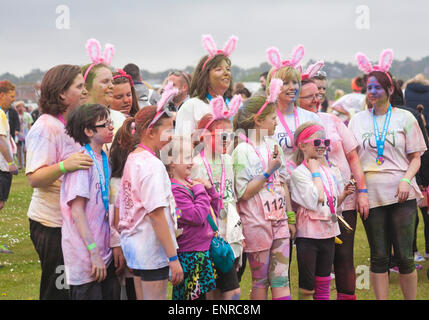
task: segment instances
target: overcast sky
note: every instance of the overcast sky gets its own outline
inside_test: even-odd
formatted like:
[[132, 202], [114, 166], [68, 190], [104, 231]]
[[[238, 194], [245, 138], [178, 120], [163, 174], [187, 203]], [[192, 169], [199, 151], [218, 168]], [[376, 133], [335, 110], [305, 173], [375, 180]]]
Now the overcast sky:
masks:
[[[425, 0], [316, 0], [155, 0], [151, 1], [123, 0], [18, 0], [12, 1], [0, 0], [0, 74], [7, 71], [20, 76], [35, 68], [47, 69], [60, 63], [83, 64], [90, 62], [85, 47], [86, 40], [93, 37], [99, 40], [103, 47], [106, 42], [114, 44], [116, 49], [113, 65], [119, 68], [129, 62], [136, 62], [141, 68], [154, 72], [162, 71], [171, 68], [183, 68], [189, 65], [195, 66], [201, 56], [206, 53], [201, 43], [201, 34], [212, 34], [219, 48], [223, 46], [230, 35], [235, 34], [239, 39], [236, 51], [231, 56], [233, 64], [244, 68], [255, 67], [266, 60], [266, 47], [277, 46], [283, 58], [289, 57], [292, 49], [298, 44], [303, 44], [306, 50], [304, 64], [310, 59], [323, 59], [327, 61], [354, 62], [355, 52], [361, 51], [367, 54], [372, 61], [377, 60], [382, 48], [392, 48], [396, 59], [402, 60], [406, 58], [419, 59], [429, 54], [429, 2]], [[65, 22], [63, 12], [57, 13], [56, 8], [61, 5], [67, 6], [70, 14], [70, 29], [57, 29], [57, 22]], [[365, 6], [363, 11], [357, 9], [361, 6]]]

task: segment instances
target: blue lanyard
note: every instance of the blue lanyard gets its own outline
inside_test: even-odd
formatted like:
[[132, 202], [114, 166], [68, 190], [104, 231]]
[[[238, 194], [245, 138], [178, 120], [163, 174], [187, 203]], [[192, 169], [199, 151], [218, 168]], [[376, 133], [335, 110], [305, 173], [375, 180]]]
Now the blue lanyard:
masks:
[[[212, 96], [208, 93], [207, 92], [206, 98], [210, 101], [212, 100]], [[227, 97], [225, 100], [226, 105], [228, 106], [230, 103], [230, 99]]]
[[377, 155], [376, 163], [380, 165], [384, 163], [384, 159], [383, 157], [385, 142], [389, 125], [392, 111], [392, 108], [390, 104], [389, 105], [383, 127], [383, 130], [380, 138], [380, 135], [379, 130], [377, 122], [375, 118], [374, 109], [374, 107], [372, 111], [373, 117], [374, 131], [374, 135], [376, 140], [377, 148]]
[[98, 161], [96, 158], [95, 154], [89, 144], [86, 144], [85, 147], [96, 166], [96, 168], [98, 172], [100, 180], [100, 185], [102, 194], [102, 198], [103, 202], [106, 212], [106, 217], [108, 217], [109, 205], [109, 173], [108, 160], [107, 156], [103, 150], [101, 150], [102, 159], [104, 172], [100, 169]]

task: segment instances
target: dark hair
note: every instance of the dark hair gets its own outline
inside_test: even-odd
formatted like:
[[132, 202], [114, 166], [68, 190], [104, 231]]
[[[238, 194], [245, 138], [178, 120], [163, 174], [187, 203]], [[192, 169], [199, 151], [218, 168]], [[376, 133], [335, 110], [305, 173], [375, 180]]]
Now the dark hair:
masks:
[[91, 142], [89, 138], [85, 133], [84, 130], [89, 129], [96, 131], [97, 129], [95, 126], [96, 122], [102, 120], [109, 118], [109, 112], [108, 108], [100, 104], [87, 104], [73, 110], [68, 116], [67, 123], [65, 128], [68, 135], [81, 145], [84, 145]]
[[59, 65], [50, 69], [43, 77], [40, 88], [40, 97], [38, 103], [41, 113], [56, 116], [63, 113], [67, 110], [68, 106], [64, 104], [63, 100], [60, 95], [69, 89], [77, 75], [81, 74], [81, 70], [79, 66], [75, 65]]
[[268, 71], [262, 73], [258, 76], [261, 77], [265, 77], [263, 78], [267, 79], [268, 73]]
[[123, 69], [127, 74], [131, 76], [134, 82], [138, 82], [141, 81], [141, 73], [139, 68], [136, 64], [132, 63], [128, 63], [130, 64], [125, 65]]
[[129, 153], [134, 150], [129, 151], [121, 146], [121, 142], [120, 139], [122, 126], [116, 133], [110, 149], [109, 159], [111, 164], [111, 178], [121, 178], [123, 174], [124, 167]]
[[[392, 80], [393, 81], [392, 75], [388, 72], [387, 72], [389, 76], [385, 75], [387, 74], [381, 71], [373, 71], [367, 75], [367, 81], [368, 81], [370, 77], [374, 76], [379, 83], [382, 87], [386, 93], [387, 96], [389, 96], [389, 89], [393, 88], [393, 82], [391, 83], [391, 78]], [[390, 80], [389, 78], [390, 75]]]
[[16, 86], [9, 81], [7, 80], [2, 80], [4, 81], [0, 81], [0, 93], [6, 93], [10, 91], [12, 91], [16, 89]]
[[401, 106], [405, 105], [404, 95], [403, 94], [400, 83], [397, 81], [392, 79], [393, 83], [393, 86], [394, 90], [391, 96], [390, 97], [390, 102], [392, 105], [393, 106]]
[[251, 93], [250, 92], [247, 88], [244, 87], [242, 88], [237, 89], [234, 93], [234, 95], [237, 94], [241, 94], [239, 95], [243, 94], [247, 97], [245, 98], [249, 98], [251, 97]]
[[[210, 70], [218, 66], [222, 61], [226, 61], [229, 66], [231, 66], [231, 62], [229, 58], [222, 54], [218, 54], [208, 61], [203, 70], [201, 69], [208, 58], [208, 55], [201, 58], [197, 66], [194, 71], [189, 91], [190, 97], [197, 97], [203, 101], [207, 101], [206, 94], [207, 96], [209, 85], [209, 74]], [[224, 99], [232, 97], [233, 85], [233, 80], [231, 75], [230, 87], [226, 91], [223, 97]]]
[[271, 113], [275, 112], [276, 108], [275, 103], [268, 103], [264, 110], [258, 116], [257, 114], [260, 109], [265, 103], [267, 98], [262, 96], [255, 96], [243, 102], [243, 106], [237, 112], [233, 119], [233, 125], [234, 131], [242, 129], [248, 137], [250, 129], [254, 129], [255, 125], [255, 117], [257, 117], [261, 120], [263, 120]]
[[[138, 99], [136, 91], [134, 87], [135, 86], [132, 86], [128, 78], [124, 76], [113, 79], [113, 81], [112, 81], [114, 86], [120, 84], [129, 83], [131, 88], [132, 98], [132, 105], [130, 111], [130, 116], [134, 116], [140, 109], [138, 102]], [[112, 75], [115, 76], [120, 75], [120, 73], [118, 72], [116, 72]]]

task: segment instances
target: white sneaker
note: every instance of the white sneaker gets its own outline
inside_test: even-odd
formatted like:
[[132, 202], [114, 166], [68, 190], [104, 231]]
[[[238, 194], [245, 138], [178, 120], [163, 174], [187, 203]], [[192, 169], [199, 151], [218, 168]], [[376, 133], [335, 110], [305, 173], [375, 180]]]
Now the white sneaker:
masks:
[[414, 261], [417, 262], [421, 262], [425, 261], [425, 260], [418, 251], [414, 253]]

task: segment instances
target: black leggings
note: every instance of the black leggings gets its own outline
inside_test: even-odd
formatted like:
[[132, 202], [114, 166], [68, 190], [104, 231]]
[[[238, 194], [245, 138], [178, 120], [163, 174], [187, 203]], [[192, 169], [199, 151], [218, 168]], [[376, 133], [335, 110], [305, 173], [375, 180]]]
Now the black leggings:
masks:
[[[428, 207], [424, 207], [420, 208], [422, 215], [424, 223], [424, 228], [425, 248], [425, 252], [429, 254], [429, 215], [428, 211], [427, 213]], [[417, 212], [416, 214], [416, 221], [414, 238], [413, 245], [413, 251], [416, 252], [418, 251], [417, 246], [417, 230], [419, 222], [419, 218]]]
[[344, 219], [353, 229], [353, 231], [347, 232], [342, 223], [339, 222], [341, 235], [337, 237], [344, 243], [335, 245], [334, 267], [335, 275], [335, 279], [337, 292], [349, 295], [355, 295], [356, 277], [354, 263], [354, 242], [357, 219], [357, 214], [356, 210], [351, 210], [342, 212]]
[[415, 269], [412, 246], [413, 242], [415, 225], [415, 218], [417, 207], [415, 199], [404, 202], [370, 209], [369, 215], [367, 219], [363, 221], [370, 248], [370, 271], [376, 273], [383, 273], [388, 272], [391, 253], [391, 246], [393, 246], [400, 274], [407, 274], [412, 273]]

